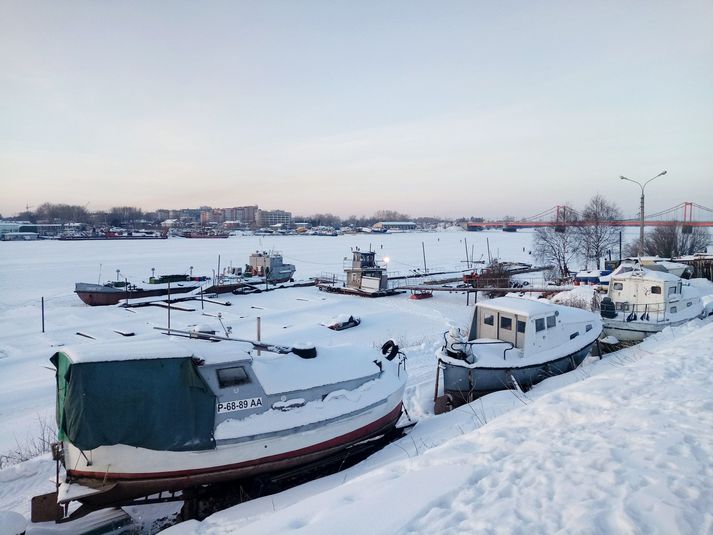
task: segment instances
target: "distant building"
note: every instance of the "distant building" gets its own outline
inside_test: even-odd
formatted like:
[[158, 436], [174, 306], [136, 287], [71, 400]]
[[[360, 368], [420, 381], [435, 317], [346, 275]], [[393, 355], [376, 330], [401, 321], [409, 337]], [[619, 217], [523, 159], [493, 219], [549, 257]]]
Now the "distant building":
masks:
[[258, 205], [252, 205], [250, 206], [235, 207], [235, 217], [232, 219], [240, 221], [244, 224], [251, 226], [255, 224], [257, 219]]
[[8, 240], [13, 239], [30, 239], [30, 235], [34, 235], [35, 239], [37, 236], [37, 225], [34, 224], [28, 221], [0, 221], [0, 239]]
[[261, 228], [281, 224], [284, 226], [290, 226], [292, 223], [292, 213], [281, 210], [274, 210], [270, 211], [262, 210], [257, 210], [256, 219], [256, 225]]

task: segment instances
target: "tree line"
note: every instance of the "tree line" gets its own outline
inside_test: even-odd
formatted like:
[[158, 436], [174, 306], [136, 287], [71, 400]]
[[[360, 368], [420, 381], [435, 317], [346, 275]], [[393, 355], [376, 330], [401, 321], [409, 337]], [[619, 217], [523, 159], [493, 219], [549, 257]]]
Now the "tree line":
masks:
[[35, 210], [27, 210], [21, 213], [14, 219], [18, 220], [29, 221], [33, 223], [81, 223], [86, 224], [118, 226], [140, 222], [151, 221], [155, 219], [155, 213], [145, 212], [139, 208], [126, 206], [114, 207], [107, 211], [100, 211], [90, 212], [86, 206], [49, 203], [40, 204]]

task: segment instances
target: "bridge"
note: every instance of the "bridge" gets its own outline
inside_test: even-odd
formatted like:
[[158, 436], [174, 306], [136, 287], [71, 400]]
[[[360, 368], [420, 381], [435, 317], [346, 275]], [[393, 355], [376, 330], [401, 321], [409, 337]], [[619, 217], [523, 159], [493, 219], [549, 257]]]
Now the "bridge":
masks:
[[[468, 221], [467, 230], [481, 230], [485, 228], [501, 228], [505, 230], [516, 230], [520, 228], [554, 227], [559, 228], [567, 226], [585, 226], [602, 225], [618, 227], [640, 227], [640, 221], [639, 217], [626, 219], [594, 221], [584, 219], [580, 213], [567, 206], [559, 205], [529, 217], [518, 220], [512, 220]], [[713, 227], [713, 209], [698, 204], [693, 202], [687, 201], [665, 210], [650, 214], [645, 214], [644, 226], [681, 226], [689, 228], [698, 227]]]

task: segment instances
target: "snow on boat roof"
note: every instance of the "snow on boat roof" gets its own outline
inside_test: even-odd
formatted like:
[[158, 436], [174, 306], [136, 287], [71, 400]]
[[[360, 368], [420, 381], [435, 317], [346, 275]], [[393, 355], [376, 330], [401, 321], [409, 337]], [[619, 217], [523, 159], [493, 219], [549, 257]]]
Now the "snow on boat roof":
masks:
[[192, 356], [203, 359], [207, 362], [219, 362], [248, 360], [252, 357], [248, 353], [252, 348], [252, 344], [245, 342], [235, 342], [213, 343], [203, 340], [191, 340], [184, 338], [165, 336], [158, 338], [154, 336], [147, 339], [116, 342], [89, 342], [73, 346], [61, 347], [58, 351], [65, 353], [75, 363], [136, 360], [166, 358], [180, 358]]
[[534, 300], [525, 298], [504, 296], [478, 303], [477, 307], [484, 308], [490, 308], [514, 314], [531, 316], [538, 315], [544, 315], [553, 313], [558, 307], [548, 302]]
[[645, 268], [641, 268], [630, 271], [613, 275], [612, 279], [631, 279], [654, 280], [665, 282], [678, 282], [681, 278], [668, 272], [658, 271]]
[[590, 321], [597, 316], [589, 311], [574, 307], [555, 304], [547, 301], [518, 297], [505, 296], [478, 303], [477, 307], [494, 309], [503, 312], [516, 315], [525, 315], [529, 317], [545, 316], [558, 312], [563, 320], [566, 316], [566, 321]]
[[317, 358], [304, 359], [292, 354], [281, 355], [273, 354], [265, 354], [261, 357], [255, 357], [251, 365], [266, 393], [270, 394], [310, 389], [321, 385], [337, 383], [378, 374], [380, 368], [373, 362], [380, 356], [379, 352], [367, 346], [342, 345], [331, 347], [317, 347]]

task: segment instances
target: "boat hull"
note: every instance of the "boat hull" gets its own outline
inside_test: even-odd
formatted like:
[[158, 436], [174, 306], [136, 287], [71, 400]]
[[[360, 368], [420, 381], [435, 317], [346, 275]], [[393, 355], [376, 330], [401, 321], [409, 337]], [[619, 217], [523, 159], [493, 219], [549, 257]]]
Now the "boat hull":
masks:
[[527, 389], [547, 378], [574, 370], [583, 362], [595, 341], [592, 341], [580, 349], [568, 355], [543, 363], [520, 367], [486, 368], [475, 367], [471, 368], [445, 363], [443, 372], [444, 376], [444, 393], [450, 397], [452, 403], [457, 406], [474, 400], [484, 395], [497, 391], [516, 388], [513, 382], [513, 377], [520, 388]]
[[[93, 507], [102, 507], [165, 491], [173, 492], [197, 486], [247, 478], [294, 468], [328, 457], [355, 444], [383, 434], [393, 429], [401, 416], [403, 387], [368, 412], [327, 425], [321, 430], [312, 430], [301, 433], [292, 433], [269, 440], [253, 440], [236, 444], [219, 445], [215, 450], [191, 452], [165, 452], [122, 446], [101, 447], [93, 451], [93, 462], [91, 466], [84, 465], [81, 451], [68, 444], [69, 462], [77, 462], [78, 469], [68, 470], [68, 477], [75, 483], [98, 490], [76, 500]], [[125, 453], [144, 457], [141, 463], [133, 462], [132, 471], [123, 471], [121, 456]], [[107, 466], [105, 471], [95, 471], [103, 465]], [[134, 470], [143, 465], [146, 470]], [[118, 448], [119, 454], [111, 456]], [[263, 455], [271, 450], [275, 453]]]
[[[75, 292], [82, 301], [91, 306], [100, 306], [115, 305], [125, 299], [133, 299], [157, 296], [167, 295], [167, 289], [164, 287], [154, 289], [144, 288], [139, 288], [128, 290], [95, 284], [83, 283], [76, 283], [75, 288]], [[180, 286], [176, 285], [171, 287], [171, 294], [178, 294], [190, 292], [198, 288], [200, 284], [190, 284]]]
[[624, 321], [603, 319], [603, 331], [606, 336], [613, 336], [622, 342], [641, 342], [647, 337], [660, 332], [667, 327], [680, 325], [693, 319], [697, 316], [683, 319], [676, 321], [669, 321], [657, 323], [656, 322]]

